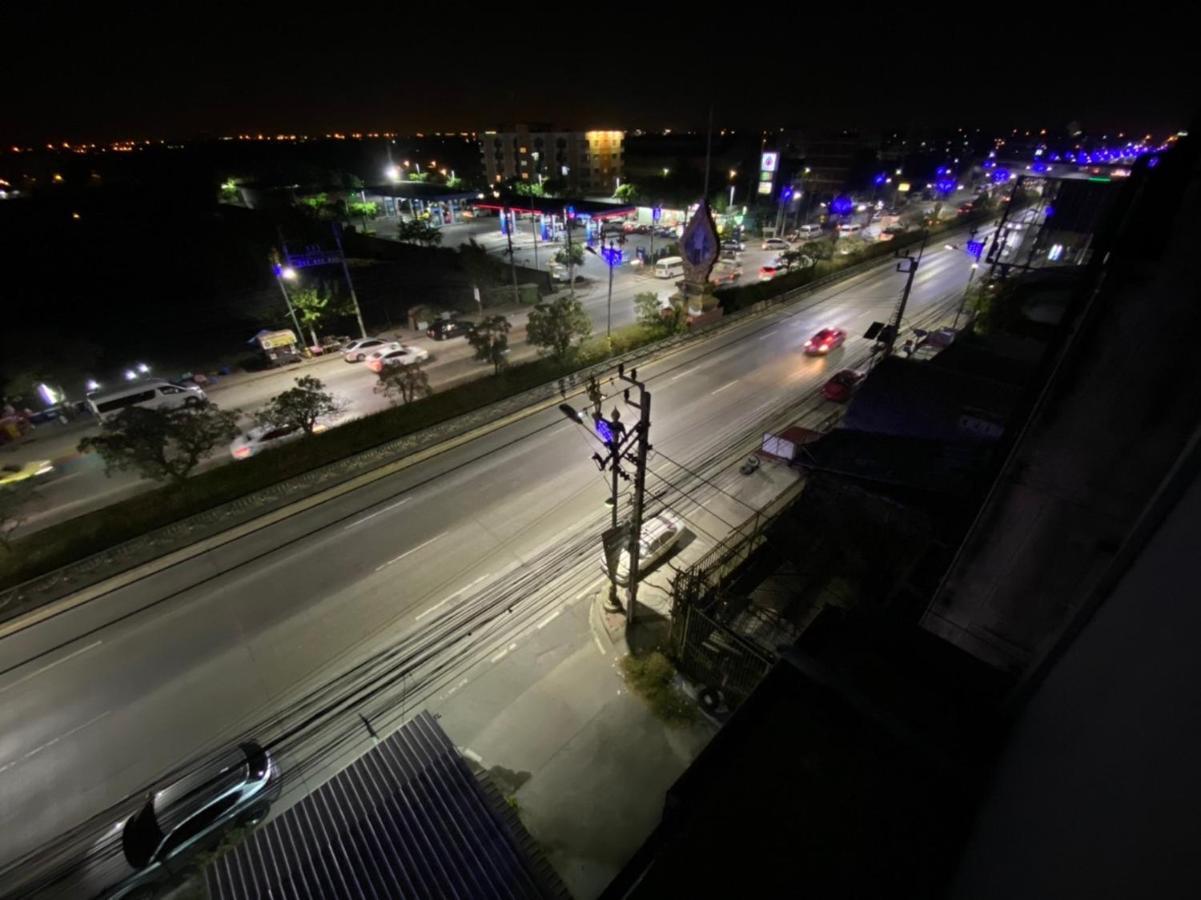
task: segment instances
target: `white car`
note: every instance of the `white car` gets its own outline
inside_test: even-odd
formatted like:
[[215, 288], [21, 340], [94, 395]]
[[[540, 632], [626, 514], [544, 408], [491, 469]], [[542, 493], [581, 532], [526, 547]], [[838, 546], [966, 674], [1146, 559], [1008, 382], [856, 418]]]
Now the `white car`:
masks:
[[378, 337], [369, 337], [352, 341], [342, 348], [345, 362], [350, 363], [364, 362], [372, 353], [390, 344], [386, 339]]
[[771, 237], [766, 239], [762, 242], [761, 249], [766, 250], [786, 251], [792, 248], [787, 241], [782, 238]]
[[263, 451], [301, 438], [304, 434], [304, 430], [294, 425], [284, 425], [280, 426], [261, 426], [253, 428], [234, 439], [229, 446], [229, 452], [233, 458], [239, 460], [249, 458]]
[[368, 368], [377, 373], [381, 372], [384, 368], [399, 365], [407, 365], [426, 361], [429, 357], [428, 351], [415, 346], [393, 343], [369, 356], [367, 363]]
[[[640, 576], [644, 577], [650, 569], [668, 555], [678, 542], [682, 534], [682, 527], [678, 520], [668, 514], [662, 514], [646, 520], [642, 526], [639, 559]], [[614, 580], [618, 585], [625, 586], [629, 584], [630, 559], [628, 550], [623, 548], [618, 558]], [[606, 560], [602, 554], [602, 569], [608, 575], [608, 566]]]

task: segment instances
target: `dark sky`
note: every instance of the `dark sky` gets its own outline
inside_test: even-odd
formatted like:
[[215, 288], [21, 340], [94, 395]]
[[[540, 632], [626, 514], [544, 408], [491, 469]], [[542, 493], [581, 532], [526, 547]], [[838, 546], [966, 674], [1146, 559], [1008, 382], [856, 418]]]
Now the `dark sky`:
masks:
[[472, 130], [509, 121], [550, 121], [570, 125], [625, 128], [702, 125], [712, 102], [717, 126], [958, 124], [1057, 127], [1076, 119], [1088, 127], [1173, 128], [1186, 124], [1201, 100], [1193, 35], [1177, 21], [1080, 10], [1055, 21], [1055, 14], [1001, 5], [995, 13], [972, 13], [961, 3], [942, 15], [927, 8], [886, 17], [858, 4], [840, 20], [813, 3], [794, 16], [779, 11], [796, 5], [695, 4], [721, 14], [704, 21], [668, 4], [425, 4], [425, 14], [399, 2], [374, 8], [361, 3], [279, 4], [260, 12], [247, 3], [86, 4], [86, 11], [67, 13], [73, 4], [37, 4], [46, 11], [5, 8], [1, 22], [0, 82], [6, 85], [0, 132], [3, 144], [258, 132], [322, 133], [334, 130]]

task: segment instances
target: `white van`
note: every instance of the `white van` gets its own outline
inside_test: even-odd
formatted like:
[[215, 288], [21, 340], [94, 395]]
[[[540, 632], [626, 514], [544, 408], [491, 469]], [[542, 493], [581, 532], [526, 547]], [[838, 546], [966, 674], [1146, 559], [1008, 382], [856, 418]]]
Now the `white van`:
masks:
[[817, 238], [821, 236], [821, 225], [817, 224], [806, 224], [800, 226], [798, 230], [798, 236], [803, 240], [809, 240]]
[[839, 236], [850, 236], [859, 235], [862, 231], [862, 226], [859, 224], [840, 224], [838, 227]]
[[684, 275], [684, 263], [682, 258], [677, 256], [661, 258], [655, 263], [654, 272], [656, 278], [668, 278], [680, 276]]
[[204, 402], [208, 397], [199, 387], [178, 385], [164, 380], [134, 382], [120, 389], [88, 395], [87, 400], [89, 406], [102, 422], [115, 416], [125, 409], [134, 406], [149, 408], [172, 408]]

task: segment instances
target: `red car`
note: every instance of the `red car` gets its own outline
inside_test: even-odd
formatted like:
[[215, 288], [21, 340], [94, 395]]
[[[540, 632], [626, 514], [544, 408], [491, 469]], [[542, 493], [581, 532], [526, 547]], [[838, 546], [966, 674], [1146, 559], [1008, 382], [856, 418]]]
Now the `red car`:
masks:
[[856, 388], [866, 377], [866, 373], [851, 369], [845, 369], [838, 372], [823, 386], [822, 393], [826, 399], [836, 402], [843, 403], [848, 401]]
[[836, 328], [827, 328], [819, 331], [809, 340], [804, 345], [804, 352], [809, 355], [823, 355], [841, 346], [845, 342], [846, 334], [844, 330]]

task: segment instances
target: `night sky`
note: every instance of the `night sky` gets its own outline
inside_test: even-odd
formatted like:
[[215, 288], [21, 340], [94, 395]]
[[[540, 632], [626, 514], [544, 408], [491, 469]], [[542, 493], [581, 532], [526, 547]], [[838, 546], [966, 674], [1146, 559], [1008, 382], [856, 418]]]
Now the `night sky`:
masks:
[[877, 18], [865, 5], [839, 22], [817, 4], [792, 17], [775, 7], [718, 7], [720, 17], [682, 26], [689, 16], [669, 6], [565, 4], [438, 7], [436, 16], [396, 3], [365, 12], [363, 4], [274, 4], [271, 12], [247, 12], [249, 5], [210, 3], [136, 8], [131, 4], [89, 4], [86, 11], [64, 15], [62, 5], [40, 4], [45, 11], [5, 10], [0, 75], [6, 87], [0, 130], [3, 144], [279, 132], [472, 130], [513, 121], [550, 121], [570, 126], [674, 128], [703, 125], [711, 102], [718, 127], [968, 125], [1059, 128], [1075, 119], [1093, 132], [1118, 127], [1161, 131], [1185, 126], [1201, 102], [1194, 36], [1178, 23], [1082, 10], [1066, 15], [1001, 6], [997, 12], [973, 14], [962, 4], [943, 16], [917, 7], [905, 17]]

